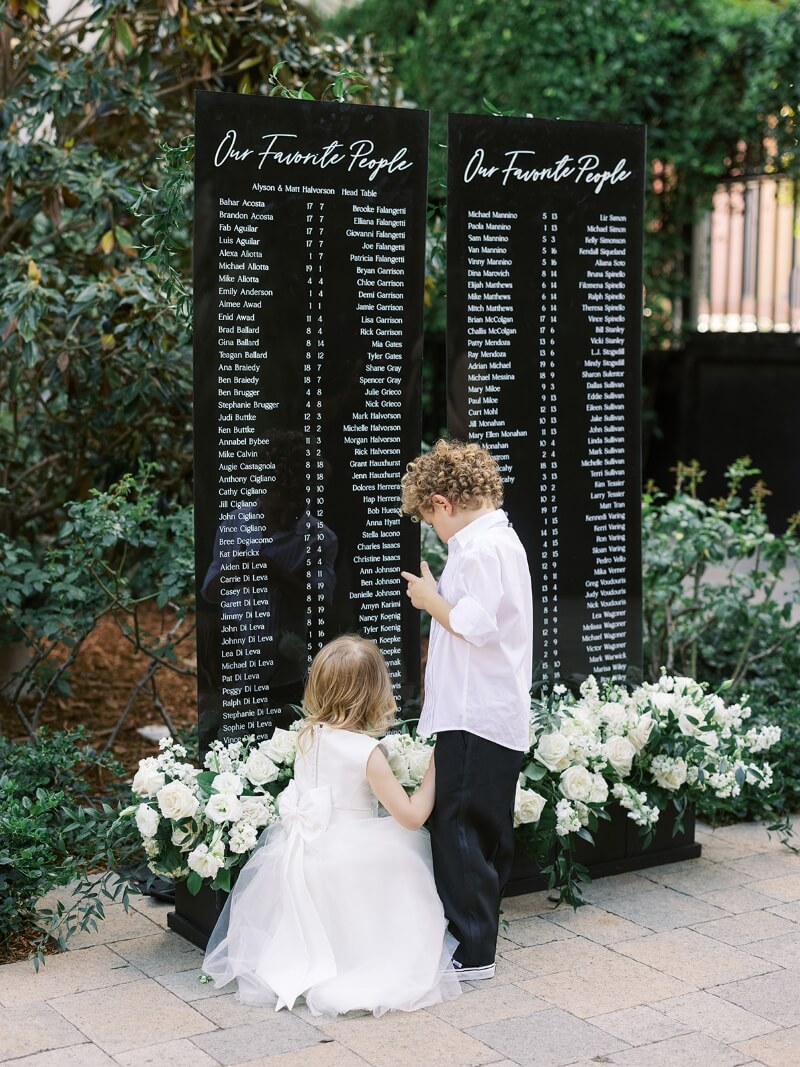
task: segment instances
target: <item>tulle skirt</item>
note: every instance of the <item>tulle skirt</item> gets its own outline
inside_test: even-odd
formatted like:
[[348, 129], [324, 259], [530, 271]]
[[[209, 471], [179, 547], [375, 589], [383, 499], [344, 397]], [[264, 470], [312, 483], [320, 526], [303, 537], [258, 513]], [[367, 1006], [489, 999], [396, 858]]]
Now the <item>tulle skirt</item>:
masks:
[[379, 1015], [389, 1010], [412, 1011], [459, 995], [460, 987], [451, 960], [458, 942], [450, 936], [433, 878], [428, 832], [406, 830], [391, 818], [338, 818], [313, 840], [305, 840], [279, 823], [266, 831], [241, 874], [209, 941], [203, 968], [219, 987], [238, 981], [238, 998], [242, 1003], [291, 1007], [302, 996], [313, 1014], [334, 1015], [360, 1009]]

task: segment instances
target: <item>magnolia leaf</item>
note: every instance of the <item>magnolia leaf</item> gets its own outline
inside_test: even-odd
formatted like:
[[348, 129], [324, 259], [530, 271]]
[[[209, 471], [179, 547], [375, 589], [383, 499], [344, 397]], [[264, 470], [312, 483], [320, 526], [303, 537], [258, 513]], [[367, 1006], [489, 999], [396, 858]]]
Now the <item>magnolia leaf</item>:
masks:
[[57, 366], [59, 371], [64, 375], [69, 367], [70, 360], [69, 355], [65, 350], [62, 350], [57, 358]]
[[102, 236], [100, 240], [100, 245], [102, 250], [106, 255], [110, 254], [114, 247], [115, 243], [115, 238], [113, 230], [107, 230]]
[[241, 61], [237, 66], [237, 70], [243, 71], [258, 65], [263, 61], [263, 56], [251, 56]]
[[547, 773], [547, 768], [539, 764], [532, 763], [524, 770], [524, 776], [530, 781], [535, 782], [539, 781], [545, 777]]
[[118, 18], [116, 26], [116, 39], [125, 54], [128, 55], [135, 49], [137, 39], [135, 34], [124, 18]]

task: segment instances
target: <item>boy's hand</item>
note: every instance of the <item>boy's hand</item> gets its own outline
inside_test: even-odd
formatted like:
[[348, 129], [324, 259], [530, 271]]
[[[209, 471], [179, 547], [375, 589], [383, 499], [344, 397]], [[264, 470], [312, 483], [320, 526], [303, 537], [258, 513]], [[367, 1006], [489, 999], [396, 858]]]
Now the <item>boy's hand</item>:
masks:
[[407, 593], [414, 607], [431, 613], [431, 609], [436, 599], [440, 599], [438, 596], [436, 580], [431, 572], [427, 562], [421, 561], [421, 575], [417, 576], [409, 572], [401, 572], [401, 576], [407, 581]]

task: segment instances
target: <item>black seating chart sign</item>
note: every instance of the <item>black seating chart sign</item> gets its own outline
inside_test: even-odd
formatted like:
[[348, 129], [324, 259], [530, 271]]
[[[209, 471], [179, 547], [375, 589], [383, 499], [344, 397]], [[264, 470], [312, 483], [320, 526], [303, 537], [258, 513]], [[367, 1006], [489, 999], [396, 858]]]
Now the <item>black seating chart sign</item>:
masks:
[[398, 515], [403, 464], [419, 450], [428, 116], [426, 112], [200, 92], [196, 103], [195, 318], [195, 481], [200, 747], [217, 737], [227, 741], [250, 735], [263, 738], [294, 720], [310, 658], [324, 642], [342, 632], [357, 632], [376, 641], [387, 658], [398, 699], [415, 699], [419, 692], [418, 615], [405, 597], [399, 571], [419, 561], [419, 529]]
[[506, 484], [505, 508], [529, 555], [534, 591], [534, 664], [548, 680], [592, 673], [599, 679], [623, 679], [630, 668], [641, 669], [640, 398], [641, 282], [645, 127], [462, 115], [450, 117], [448, 145], [448, 424], [453, 435], [478, 441], [495, 454]]

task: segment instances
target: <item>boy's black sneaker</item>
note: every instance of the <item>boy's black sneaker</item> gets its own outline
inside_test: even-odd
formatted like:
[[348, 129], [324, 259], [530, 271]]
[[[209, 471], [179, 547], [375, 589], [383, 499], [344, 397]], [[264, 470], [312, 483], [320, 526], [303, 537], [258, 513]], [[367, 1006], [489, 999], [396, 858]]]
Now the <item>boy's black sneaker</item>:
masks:
[[454, 960], [454, 966], [456, 970], [459, 981], [471, 981], [491, 979], [495, 977], [495, 973], [496, 967], [495, 963], [477, 967], [464, 967]]

